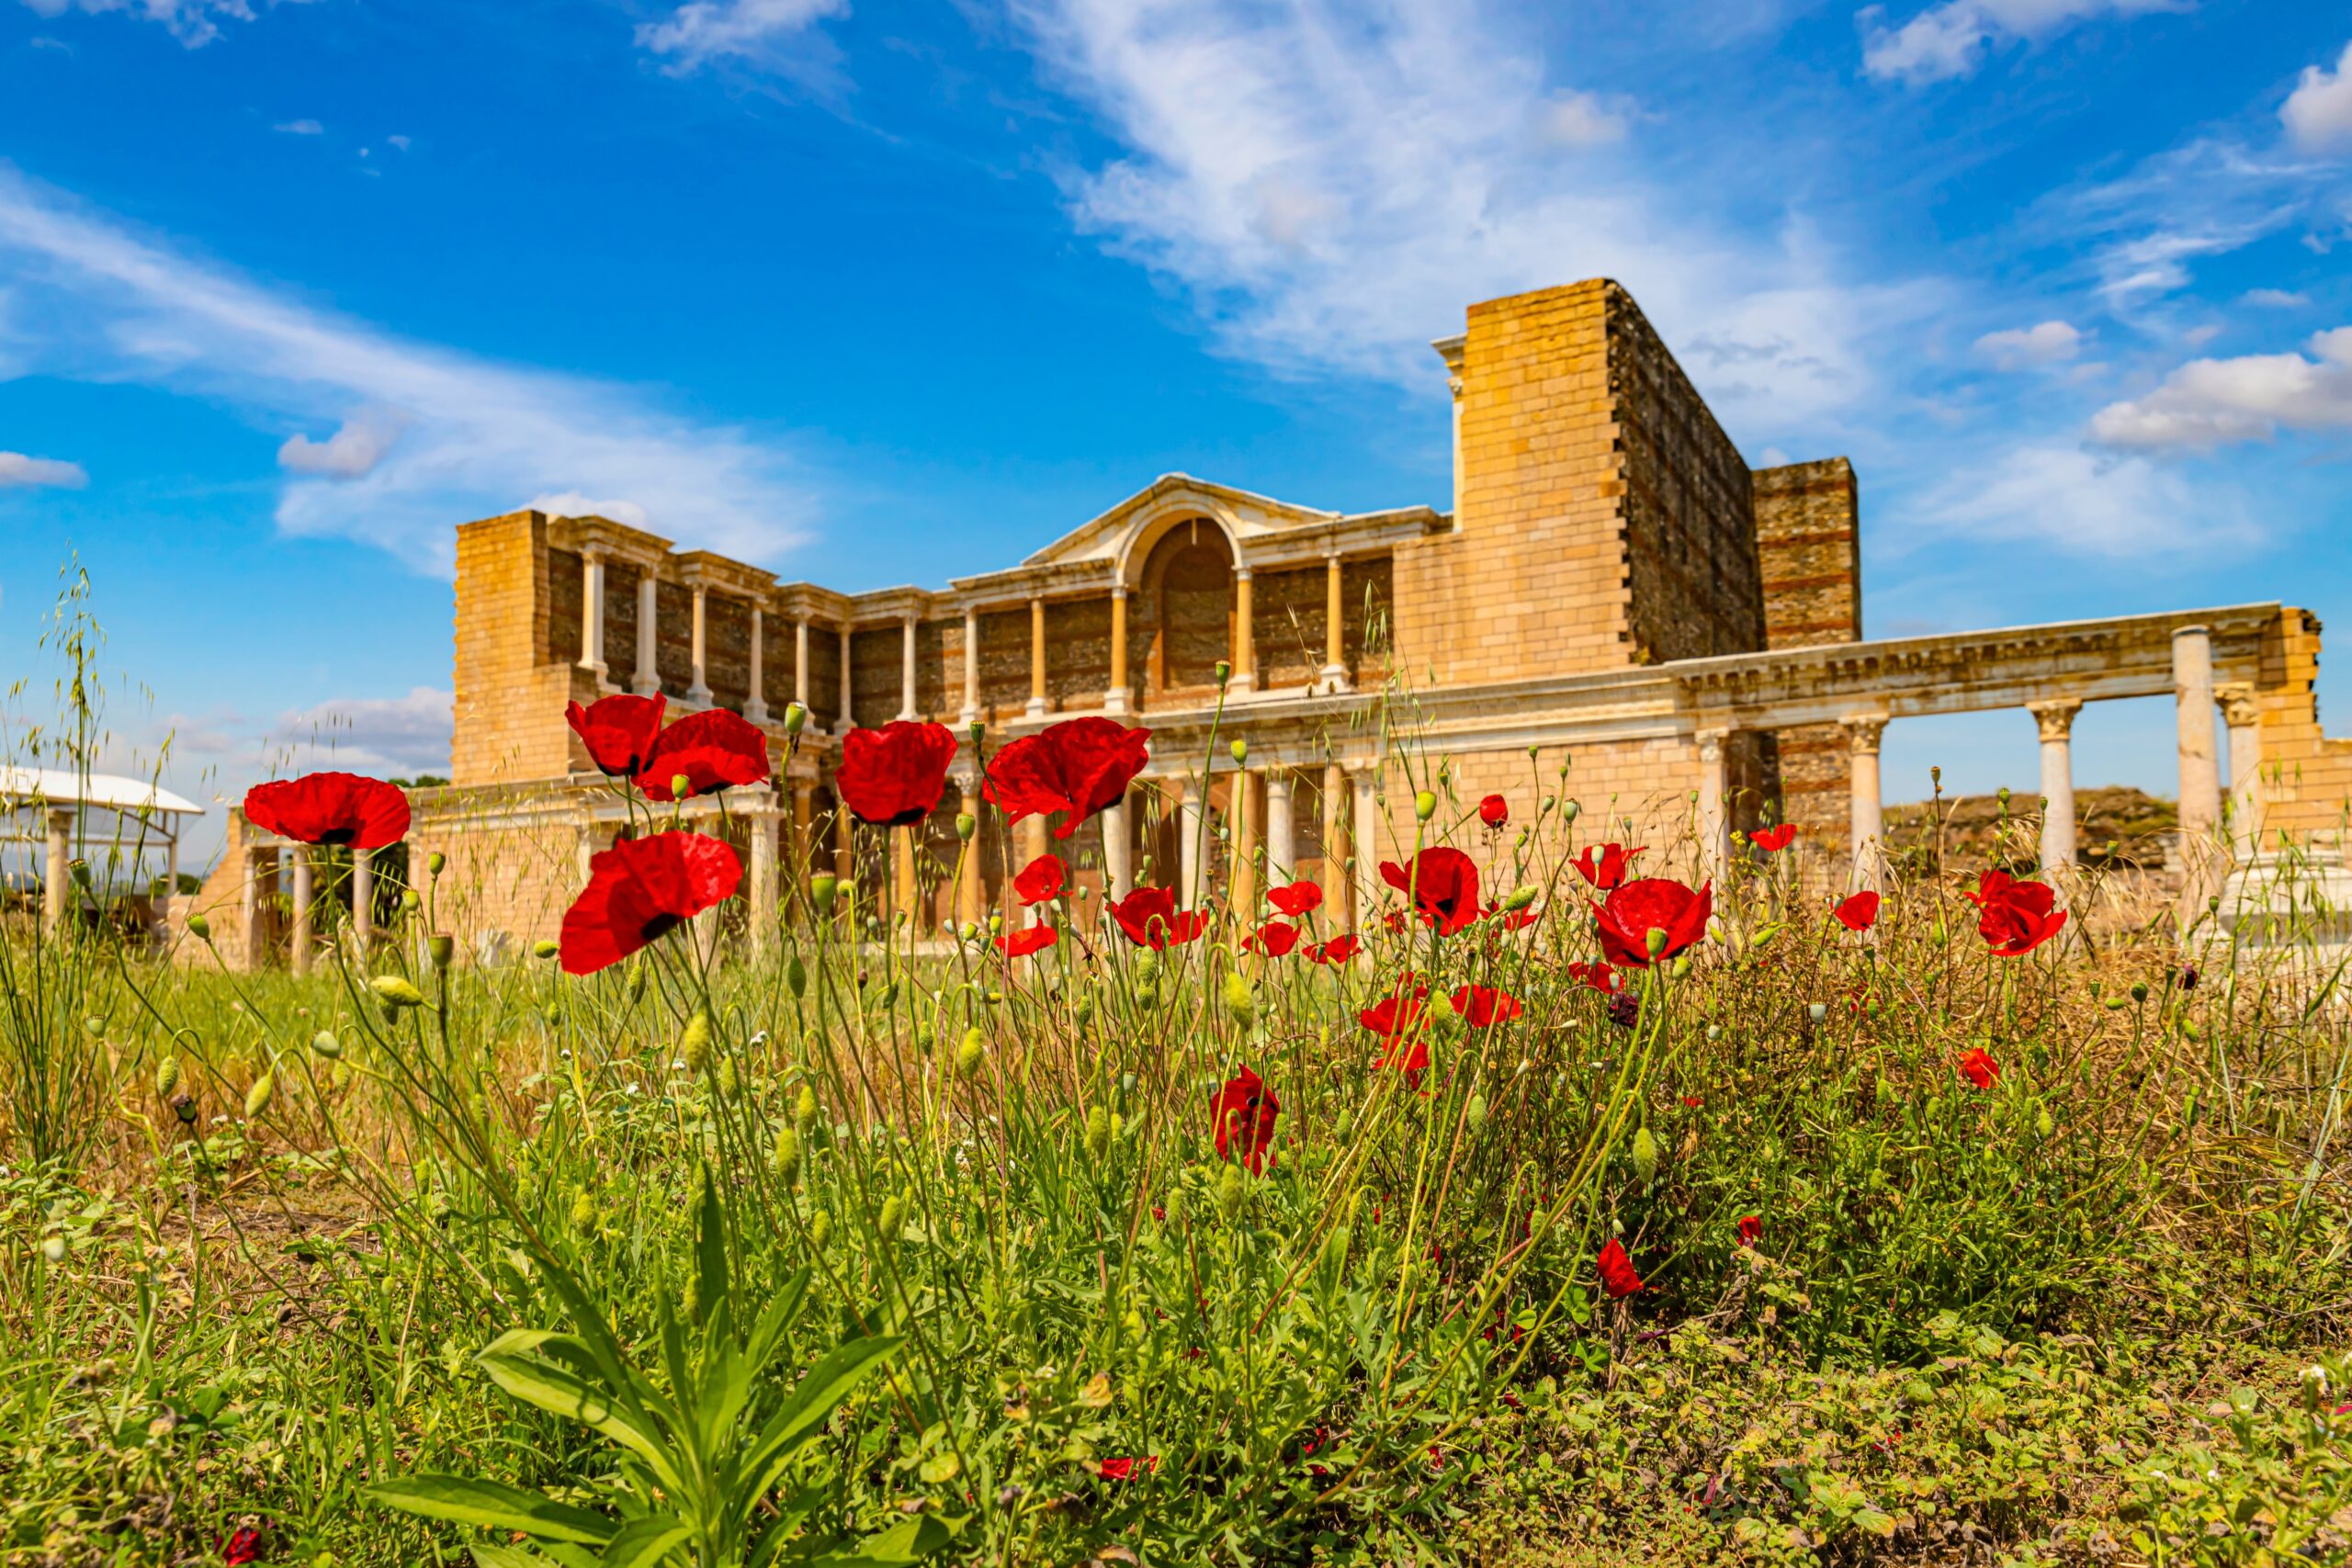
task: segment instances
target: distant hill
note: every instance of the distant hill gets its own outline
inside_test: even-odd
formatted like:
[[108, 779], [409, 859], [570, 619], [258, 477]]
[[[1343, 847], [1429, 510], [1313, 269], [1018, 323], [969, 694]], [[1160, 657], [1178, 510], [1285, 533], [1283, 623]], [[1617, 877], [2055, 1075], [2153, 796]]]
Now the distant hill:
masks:
[[[1960, 796], [1885, 807], [1884, 823], [1886, 846], [1898, 860], [1922, 871], [1934, 866], [1939, 845], [1942, 863], [1952, 870], [1975, 870], [1997, 864], [2018, 872], [2038, 864], [2040, 795], [2018, 792], [2006, 800], [1996, 795]], [[2076, 795], [2078, 853], [2082, 863], [2153, 870], [2164, 868], [2177, 831], [2177, 804], [2128, 786], [2081, 790]]]

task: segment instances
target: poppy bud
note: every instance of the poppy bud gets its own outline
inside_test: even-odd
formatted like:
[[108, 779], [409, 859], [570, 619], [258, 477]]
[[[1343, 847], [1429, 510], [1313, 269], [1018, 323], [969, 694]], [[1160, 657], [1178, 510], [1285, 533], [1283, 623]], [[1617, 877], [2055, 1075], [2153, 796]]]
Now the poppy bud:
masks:
[[2183, 1036], [2193, 1043], [2201, 1041], [2202, 1036], [2200, 1032], [2193, 1021], [2183, 1018], [2178, 1026]]
[[903, 1195], [894, 1194], [885, 1200], [876, 1221], [876, 1234], [885, 1244], [894, 1244], [901, 1232], [906, 1213], [907, 1203]]
[[838, 886], [838, 878], [831, 874], [820, 874], [811, 877], [809, 885], [810, 903], [815, 913], [820, 917], [829, 913], [833, 904]]
[[258, 1118], [267, 1108], [274, 1096], [274, 1072], [266, 1070], [250, 1087], [244, 1101], [244, 1113], [248, 1120]]
[[988, 924], [989, 932], [992, 937], [1001, 934], [1003, 928], [1003, 921], [1001, 914], [994, 914], [989, 917]]
[[811, 1089], [805, 1084], [801, 1087], [795, 1107], [795, 1118], [797, 1125], [805, 1133], [815, 1122], [819, 1112], [818, 1103]]
[[820, 1210], [811, 1217], [808, 1226], [808, 1235], [811, 1246], [820, 1250], [825, 1247], [830, 1239], [832, 1226], [829, 1212]]
[[2124, 997], [2110, 997], [2104, 999], [2102, 1006], [2109, 1010], [2120, 1010], [2131, 1004]]
[[371, 988], [381, 1002], [391, 1009], [404, 1009], [424, 1006], [425, 998], [421, 991], [405, 977], [396, 975], [385, 975], [374, 977], [370, 983]]
[[708, 1066], [712, 1044], [713, 1024], [707, 1009], [698, 1007], [690, 1017], [680, 1038], [679, 1052], [689, 1073], [698, 1076]]
[[2054, 1131], [2054, 1122], [2047, 1107], [2043, 1106], [2038, 1111], [2036, 1125], [2038, 1135], [2044, 1139], [2051, 1137]]
[[801, 1149], [799, 1137], [792, 1129], [787, 1128], [778, 1134], [771, 1156], [771, 1168], [780, 1180], [789, 1184], [797, 1179], [801, 1166]]
[[454, 957], [454, 939], [447, 934], [435, 934], [429, 939], [428, 948], [432, 963], [436, 971], [447, 970]]
[[955, 1070], [957, 1077], [968, 1077], [978, 1068], [985, 1054], [986, 1039], [982, 1031], [975, 1027], [967, 1030], [959, 1043], [955, 1056]]
[[1147, 949], [1136, 954], [1134, 963], [1134, 972], [1140, 982], [1148, 983], [1155, 978], [1158, 973], [1159, 961], [1156, 952]]
[[1654, 960], [1662, 955], [1668, 941], [1668, 934], [1663, 928], [1652, 927], [1645, 933], [1645, 943], [1648, 956]]
[[321, 1031], [314, 1035], [311, 1043], [312, 1050], [322, 1057], [332, 1060], [341, 1057], [343, 1046], [337, 1036], [331, 1031]]
[[2149, 994], [2149, 989], [2144, 982], [2134, 981], [2129, 988], [2132, 999], [2136, 1003], [2144, 1003]]
[[786, 705], [784, 716], [784, 728], [788, 735], [798, 735], [804, 730], [809, 714], [803, 705], [796, 701]]
[[183, 1092], [175, 1097], [171, 1102], [174, 1114], [184, 1124], [193, 1124], [198, 1116], [198, 1109], [195, 1100], [189, 1094]]
[[1931, 784], [1939, 789], [1941, 772], [1940, 765], [1931, 766], [1930, 772], [1931, 775]]
[[1245, 764], [1248, 753], [1248, 745], [1245, 739], [1236, 738], [1230, 744], [1231, 753], [1237, 765]]
[[1254, 991], [1247, 979], [1237, 971], [1227, 973], [1223, 982], [1223, 998], [1227, 1010], [1238, 1022], [1246, 1026], [1254, 1019], [1256, 1011]]
[[1247, 1190], [1243, 1183], [1240, 1168], [1238, 1165], [1228, 1164], [1225, 1168], [1217, 1186], [1216, 1200], [1220, 1217], [1229, 1225], [1238, 1219], [1247, 1199]]
[[168, 1101], [178, 1086], [182, 1068], [176, 1055], [168, 1055], [159, 1064], [155, 1077], [155, 1091], [159, 1099]]
[[533, 944], [534, 956], [543, 961], [557, 958], [560, 953], [560, 945], [558, 942], [548, 939], [541, 939]]
[[1450, 998], [1441, 993], [1430, 998], [1427, 1007], [1435, 1032], [1442, 1037], [1451, 1038], [1459, 1034], [1464, 1027], [1462, 1017]]
[[430, 852], [427, 858], [428, 874], [436, 879], [445, 870], [447, 863], [446, 856], [442, 852], [435, 851]]
[[1435, 815], [1438, 803], [1437, 796], [1433, 792], [1423, 790], [1415, 793], [1414, 803], [1416, 820], [1426, 823]]
[[1183, 1217], [1185, 1198], [1183, 1184], [1180, 1176], [1171, 1185], [1160, 1208], [1160, 1213], [1166, 1225], [1171, 1228], [1181, 1225]]
[[958, 813], [956, 818], [956, 829], [958, 840], [967, 842], [971, 840], [977, 830], [977, 819], [971, 813]]
[[67, 1245], [62, 1235], [51, 1235], [43, 1238], [40, 1245], [41, 1256], [48, 1264], [54, 1266], [63, 1262], [67, 1254]]
[[1106, 1108], [1098, 1104], [1089, 1110], [1085, 1123], [1084, 1146], [1090, 1160], [1099, 1164], [1107, 1157], [1112, 1139], [1111, 1119]]
[[1464, 1125], [1473, 1135], [1482, 1131], [1487, 1117], [1487, 1106], [1483, 1095], [1474, 1094], [1464, 1110]]
[[1539, 889], [1533, 885], [1526, 885], [1515, 889], [1505, 900], [1502, 907], [1506, 912], [1518, 912], [1532, 906], [1538, 895]]
[[1221, 689], [1225, 688], [1229, 681], [1233, 668], [1228, 660], [1220, 660], [1216, 663], [1215, 670], [1216, 684]]
[[584, 1187], [576, 1193], [569, 1219], [573, 1229], [584, 1233], [594, 1230], [597, 1217], [597, 1208], [594, 1196]]
[[1636, 1130], [1632, 1144], [1632, 1159], [1636, 1175], [1645, 1186], [1653, 1181], [1657, 1175], [1659, 1159], [1659, 1149], [1655, 1138], [1645, 1124]]

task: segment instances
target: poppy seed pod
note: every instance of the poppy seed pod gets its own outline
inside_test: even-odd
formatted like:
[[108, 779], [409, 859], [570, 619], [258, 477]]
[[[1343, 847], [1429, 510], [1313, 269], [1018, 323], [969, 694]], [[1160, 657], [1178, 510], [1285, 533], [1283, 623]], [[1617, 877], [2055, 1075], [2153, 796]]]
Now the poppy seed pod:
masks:
[[2144, 1004], [2149, 995], [2149, 988], [2144, 982], [2134, 981], [2128, 989], [2132, 1001]]
[[1663, 954], [1669, 940], [1668, 932], [1662, 928], [1653, 926], [1645, 934], [1645, 943], [1649, 956], [1655, 960]]
[[209, 941], [209, 926], [208, 919], [201, 912], [193, 912], [187, 917], [187, 927], [189, 933], [201, 941]]
[[402, 912], [413, 914], [421, 908], [422, 899], [414, 888], [404, 888], [401, 892], [400, 901]]
[[343, 1048], [338, 1037], [332, 1031], [321, 1031], [314, 1035], [311, 1043], [312, 1050], [320, 1056], [331, 1060], [340, 1057]]
[[809, 712], [797, 701], [787, 704], [784, 716], [784, 728], [788, 735], [798, 735], [805, 729]]
[[1245, 739], [1238, 738], [1231, 741], [1230, 750], [1237, 765], [1245, 763], [1248, 753], [1248, 744]]
[[1228, 660], [1219, 660], [1215, 666], [1216, 683], [1221, 690], [1227, 686], [1231, 677], [1232, 666]]
[[424, 996], [414, 985], [403, 976], [395, 974], [375, 976], [370, 982], [370, 987], [379, 999], [389, 1008], [401, 1009], [422, 1007], [425, 1001]]
[[1434, 792], [1422, 790], [1416, 793], [1414, 799], [1415, 817], [1418, 821], [1427, 822], [1435, 815], [1438, 800]]
[[447, 863], [446, 855], [442, 852], [435, 851], [428, 853], [427, 865], [429, 874], [437, 878], [445, 870]]
[[244, 1100], [244, 1113], [248, 1120], [257, 1118], [266, 1110], [274, 1097], [274, 1072], [265, 1071], [250, 1087]]
[[814, 912], [820, 917], [829, 913], [833, 904], [838, 887], [838, 880], [833, 874], [820, 874], [811, 877], [809, 884], [809, 898]]
[[446, 970], [454, 958], [454, 938], [447, 934], [435, 934], [429, 939], [428, 947], [432, 963], [436, 971]]
[[185, 1091], [174, 1097], [171, 1102], [174, 1114], [184, 1124], [192, 1124], [198, 1117], [198, 1108], [193, 1097]]
[[958, 840], [967, 842], [970, 841], [976, 833], [978, 825], [977, 819], [972, 814], [959, 812], [956, 818], [956, 829]]

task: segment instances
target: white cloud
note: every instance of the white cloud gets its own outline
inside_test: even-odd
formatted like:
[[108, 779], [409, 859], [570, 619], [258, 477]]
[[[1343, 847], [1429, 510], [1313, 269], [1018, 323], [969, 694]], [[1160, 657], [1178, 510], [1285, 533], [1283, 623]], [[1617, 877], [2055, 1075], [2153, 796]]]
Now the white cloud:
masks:
[[81, 489], [88, 482], [86, 473], [79, 465], [69, 461], [35, 457], [11, 451], [0, 451], [0, 489], [46, 487]]
[[815, 22], [847, 12], [848, 0], [693, 0], [659, 23], [639, 24], [634, 37], [639, 47], [673, 60], [672, 70], [687, 71], [724, 56], [750, 57], [764, 64], [789, 69], [797, 62], [831, 67], [831, 46], [811, 29]]
[[2161, 450], [2209, 450], [2222, 445], [2271, 438], [2280, 428], [2309, 430], [2352, 428], [2352, 326], [2316, 333], [2310, 341], [2314, 358], [2295, 353], [2197, 360], [2179, 367], [2148, 396], [2108, 405], [2094, 416], [2091, 431], [2097, 439], [2112, 446]]
[[412, 147], [412, 138], [403, 134], [391, 134], [385, 138], [388, 144], [403, 152]]
[[407, 415], [370, 409], [347, 419], [324, 443], [313, 443], [301, 433], [289, 437], [277, 454], [279, 465], [288, 471], [345, 480], [364, 478], [388, 456], [408, 421]]
[[[1626, 284], [1721, 413], [1788, 423], [1869, 401], [1876, 383], [1866, 349], [1931, 310], [1938, 289], [1913, 282], [1859, 282], [1801, 212], [1762, 233], [1730, 231], [1692, 197], [1690, 179], [1649, 176], [1611, 161], [1559, 156], [1560, 106], [1525, 39], [1498, 35], [1450, 0], [1396, 0], [1376, 9], [1332, 0], [1269, 6], [1248, 0], [1168, 0], [1142, 9], [1115, 0], [1012, 0], [1012, 9], [1050, 80], [1091, 109], [1122, 152], [1062, 175], [1075, 220], [1110, 248], [1182, 286], [1222, 349], [1286, 374], [1364, 374], [1422, 389], [1439, 373], [1427, 340], [1460, 329], [1466, 302], [1604, 275]], [[1569, 129], [1596, 131], [1598, 104], [1569, 113]]]
[[2222, 537], [2243, 537], [2247, 531], [2232, 511], [2197, 494], [2183, 477], [2138, 456], [2101, 455], [2073, 445], [2045, 444], [2009, 447], [1984, 468], [1957, 474], [1927, 499], [1921, 514], [1935, 537], [1948, 542], [1957, 535], [1985, 543], [2022, 543], [2052, 547], [2077, 556], [2130, 558], [2154, 552], [2178, 553]]
[[594, 498], [576, 491], [540, 493], [526, 503], [526, 508], [565, 517], [598, 516], [633, 527], [648, 527], [650, 519], [643, 507], [630, 501], [610, 498]]
[[333, 767], [404, 776], [429, 773], [445, 776], [449, 773], [453, 700], [448, 691], [419, 686], [399, 698], [336, 698], [309, 708], [284, 712], [271, 728], [265, 749], [274, 751], [290, 750], [303, 768]]
[[1867, 75], [1917, 85], [1970, 75], [1993, 48], [2012, 41], [2039, 41], [2079, 24], [2109, 15], [2124, 16], [2177, 8], [2175, 0], [1942, 0], [1895, 28], [1882, 25], [1883, 7], [1873, 6], [1858, 14], [1865, 34], [1863, 63]]
[[247, 0], [23, 0], [40, 17], [54, 18], [72, 9], [93, 15], [120, 12], [163, 26], [185, 46], [194, 50], [218, 39], [221, 20], [253, 21], [255, 16]]
[[323, 132], [323, 125], [314, 118], [301, 118], [274, 125], [273, 130], [281, 133], [305, 137], [321, 136]]
[[1998, 331], [1984, 334], [1975, 341], [1974, 349], [2004, 371], [2052, 365], [2076, 357], [2084, 335], [2068, 322], [2052, 319], [2027, 328]]
[[1587, 92], [1571, 92], [1555, 96], [1544, 110], [1542, 122], [1545, 136], [1555, 144], [1575, 149], [1616, 142], [1624, 137], [1628, 125], [1624, 115], [1607, 107], [1597, 96]]
[[2280, 120], [2293, 143], [2309, 152], [2324, 152], [2352, 145], [2352, 43], [2347, 43], [2332, 73], [2316, 65], [2305, 67], [2297, 86], [2280, 108]]
[[2300, 292], [2266, 288], [2248, 290], [2242, 298], [2244, 303], [2252, 306], [2269, 309], [2299, 309], [2308, 306], [2311, 302], [2309, 296]]
[[347, 536], [378, 546], [426, 570], [451, 570], [456, 523], [514, 508], [535, 494], [574, 491], [637, 504], [653, 527], [682, 541], [753, 560], [772, 558], [797, 540], [812, 507], [787, 454], [737, 430], [699, 424], [664, 412], [630, 389], [539, 370], [492, 364], [435, 345], [413, 343], [292, 299], [126, 231], [102, 216], [0, 169], [0, 266], [14, 274], [21, 307], [0, 320], [0, 355], [23, 372], [140, 382], [215, 400], [278, 426], [345, 422], [356, 410], [404, 411], [408, 423], [396, 443], [362, 468], [368, 442], [345, 429], [323, 443], [288, 443], [290, 478], [278, 496], [277, 522], [289, 535]]

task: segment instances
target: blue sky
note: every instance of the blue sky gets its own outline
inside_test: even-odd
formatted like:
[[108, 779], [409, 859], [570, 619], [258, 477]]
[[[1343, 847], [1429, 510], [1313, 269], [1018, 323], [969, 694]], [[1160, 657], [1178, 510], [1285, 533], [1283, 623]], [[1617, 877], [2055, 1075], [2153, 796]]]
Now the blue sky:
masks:
[[[1867, 633], [1875, 636], [2263, 599], [2304, 604], [2351, 637], [2352, 12], [2256, 0], [1908, 0], [1864, 8], [1783, 0], [1577, 0], [1527, 6], [1308, 0], [503, 0], [496, 6], [322, 0], [0, 0], [0, 625], [12, 667], [47, 679], [32, 648], [69, 551], [90, 569], [109, 663], [144, 684], [113, 710], [127, 754], [173, 736], [175, 783], [207, 799], [295, 760], [422, 772], [446, 752], [452, 525], [533, 501], [583, 502], [790, 574], [854, 590], [1004, 565], [1170, 468], [1331, 508], [1443, 502], [1449, 489], [1443, 375], [1429, 347], [1478, 298], [1605, 274], [1632, 288], [1753, 462], [1849, 453], [1862, 476]], [[1888, 795], [1914, 798], [1932, 761], [1962, 788], [2033, 783], [2032, 724], [2005, 714], [1894, 728]], [[2085, 716], [2078, 778], [2169, 788], [2168, 714], [2136, 703]]]

